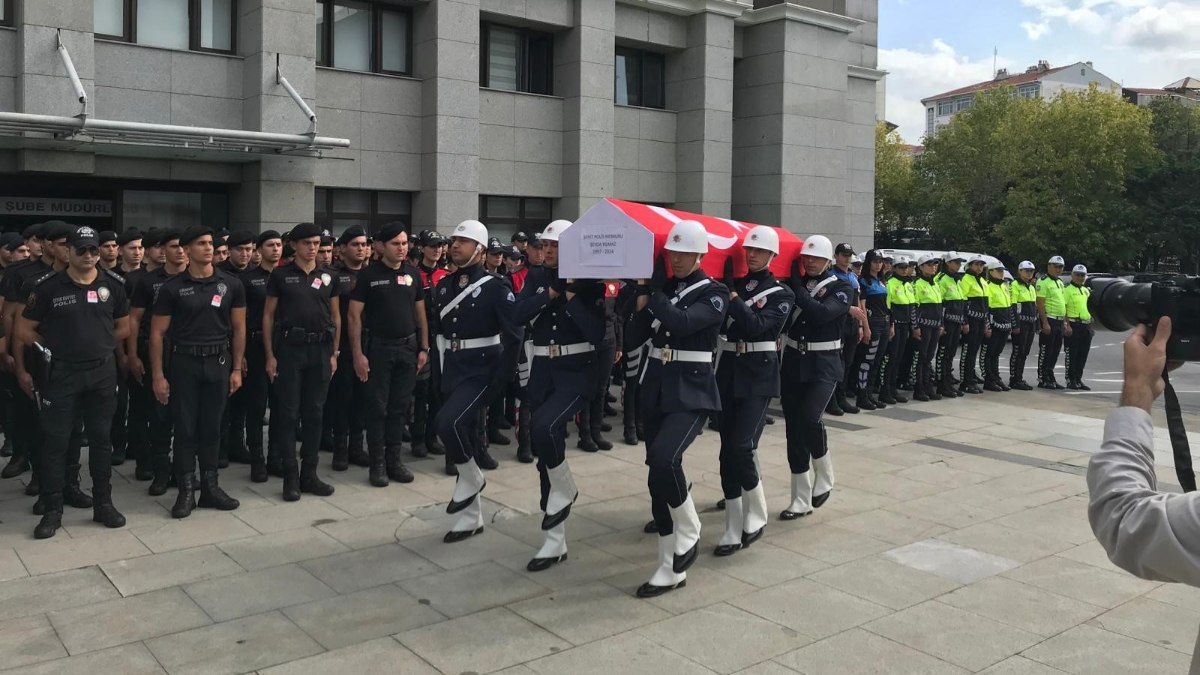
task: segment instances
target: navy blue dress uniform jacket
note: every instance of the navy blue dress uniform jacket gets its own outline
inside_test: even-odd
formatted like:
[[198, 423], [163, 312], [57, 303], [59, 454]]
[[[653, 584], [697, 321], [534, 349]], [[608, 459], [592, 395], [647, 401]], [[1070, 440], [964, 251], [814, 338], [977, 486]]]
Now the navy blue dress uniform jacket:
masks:
[[[446, 348], [441, 371], [441, 389], [447, 393], [469, 381], [486, 381], [490, 387], [501, 386], [509, 380], [516, 367], [516, 360], [523, 337], [521, 326], [513, 319], [512, 310], [515, 298], [508, 280], [493, 276], [490, 280], [472, 291], [440, 320], [437, 333], [449, 341], [500, 336], [502, 344], [456, 351]], [[433, 301], [439, 313], [470, 286], [484, 276], [489, 276], [480, 263], [450, 273], [440, 281]]]
[[[737, 298], [731, 300], [722, 332], [728, 342], [776, 342], [794, 306], [795, 296], [791, 289], [780, 281], [767, 269], [738, 280], [735, 284]], [[778, 397], [780, 384], [780, 356], [778, 351], [748, 352], [740, 354], [733, 351], [722, 351], [716, 373], [719, 390], [738, 398], [753, 396]], [[750, 300], [773, 288], [779, 289], [749, 305]]]
[[[718, 345], [718, 335], [728, 307], [729, 289], [711, 278], [706, 285], [689, 293], [672, 306], [670, 300], [688, 287], [707, 276], [701, 269], [684, 278], [668, 281], [670, 295], [656, 289], [649, 297], [647, 310], [661, 324], [651, 339], [652, 347], [714, 353]], [[673, 361], [665, 364], [660, 359], [649, 358], [642, 384], [641, 398], [658, 402], [653, 408], [660, 413], [720, 411], [721, 405], [712, 362]]]
[[[566, 298], [567, 284], [558, 278], [557, 270], [540, 266], [530, 268], [513, 308], [514, 321], [521, 325], [532, 322], [527, 338], [532, 340], [535, 347], [546, 347], [552, 345], [599, 344], [605, 337], [606, 322], [603, 283], [598, 281], [578, 281], [572, 290], [576, 291], [571, 301]], [[533, 356], [527, 390], [529, 404], [535, 408], [552, 395], [575, 394], [588, 398], [594, 389], [594, 367], [596, 351], [551, 358], [542, 356]], [[551, 301], [549, 292], [552, 287], [560, 294]]]
[[[793, 319], [786, 332], [788, 337], [799, 342], [811, 343], [828, 342], [841, 339], [844, 333], [844, 317], [849, 312], [853, 290], [847, 282], [837, 278], [828, 270], [818, 277], [794, 276], [788, 282], [796, 297]], [[840, 381], [844, 369], [840, 350], [800, 352], [786, 346], [783, 353], [782, 375], [792, 382]], [[810, 291], [830, 277], [834, 280], [814, 292]]]

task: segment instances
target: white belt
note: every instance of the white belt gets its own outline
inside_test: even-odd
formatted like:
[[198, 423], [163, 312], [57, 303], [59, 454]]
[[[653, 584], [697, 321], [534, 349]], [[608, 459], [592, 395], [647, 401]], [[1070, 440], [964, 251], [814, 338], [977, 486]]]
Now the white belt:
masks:
[[837, 340], [820, 342], [803, 342], [795, 340], [789, 337], [784, 337], [783, 340], [785, 346], [801, 352], [801, 353], [840, 350], [842, 346], [841, 339]]
[[707, 351], [679, 350], [668, 348], [661, 349], [653, 346], [650, 350], [650, 357], [668, 363], [675, 361], [686, 362], [696, 362], [711, 363], [713, 359], [713, 354]]
[[501, 344], [501, 339], [499, 335], [486, 337], [465, 339], [445, 339], [445, 349], [449, 351], [457, 351], [483, 348]]
[[744, 341], [722, 341], [720, 347], [722, 351], [731, 352], [735, 352], [739, 354], [757, 352], [772, 352], [777, 351], [778, 347], [777, 343], [773, 341], [743, 342]]
[[532, 352], [534, 357], [544, 357], [555, 358], [563, 356], [568, 356], [592, 352], [595, 351], [595, 347], [590, 343], [578, 343], [574, 344], [564, 345], [553, 344], [546, 346], [542, 346], [534, 345]]

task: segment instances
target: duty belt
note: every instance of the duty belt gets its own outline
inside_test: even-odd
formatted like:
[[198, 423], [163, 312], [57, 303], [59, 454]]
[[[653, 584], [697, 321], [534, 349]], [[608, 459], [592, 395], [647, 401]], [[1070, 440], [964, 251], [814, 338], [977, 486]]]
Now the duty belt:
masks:
[[1088, 324], [1092, 323], [1092, 319], [1084, 319], [1076, 317], [1072, 318], [1068, 317], [1067, 321], [1075, 323]]
[[228, 350], [228, 346], [224, 344], [206, 345], [187, 345], [177, 344], [172, 346], [171, 352], [177, 354], [193, 356], [214, 356], [223, 354]]
[[464, 339], [452, 339], [438, 338], [445, 341], [445, 349], [453, 352], [466, 350], [483, 348], [501, 344], [501, 339], [499, 335], [485, 337]]
[[842, 340], [838, 340], [815, 342], [799, 341], [789, 337], [784, 337], [783, 342], [785, 346], [796, 350], [802, 353], [830, 351], [840, 350], [842, 346]]
[[534, 357], [547, 357], [552, 359], [564, 356], [569, 356], [593, 352], [596, 350], [593, 344], [584, 342], [586, 343], [581, 343], [562, 345], [557, 344], [545, 345], [534, 345], [532, 349], [532, 353]]
[[666, 363], [677, 361], [684, 362], [711, 363], [713, 359], [713, 354], [707, 351], [687, 350], [681, 350], [669, 348], [650, 347], [650, 357]]
[[1052, 315], [1047, 315], [1047, 319], [1052, 319], [1062, 321], [1067, 320], [1067, 317], [1062, 315], [1058, 316]]
[[738, 354], [761, 352], [773, 352], [778, 350], [778, 344], [774, 341], [757, 341], [753, 342], [737, 341], [726, 341], [722, 340], [720, 344], [720, 350], [727, 352], [734, 352]]

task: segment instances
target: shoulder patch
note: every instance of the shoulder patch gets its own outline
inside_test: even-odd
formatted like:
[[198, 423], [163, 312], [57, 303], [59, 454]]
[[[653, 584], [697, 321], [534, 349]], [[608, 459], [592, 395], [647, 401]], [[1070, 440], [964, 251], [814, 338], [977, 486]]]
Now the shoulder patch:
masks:
[[110, 276], [119, 283], [124, 284], [126, 279], [121, 275], [114, 271], [110, 269], [104, 269], [103, 272]]
[[721, 297], [716, 295], [712, 295], [709, 299], [711, 303], [717, 311], [724, 311], [724, 303]]
[[34, 286], [39, 285], [49, 280], [56, 276], [56, 272], [51, 271], [46, 273], [34, 280]]

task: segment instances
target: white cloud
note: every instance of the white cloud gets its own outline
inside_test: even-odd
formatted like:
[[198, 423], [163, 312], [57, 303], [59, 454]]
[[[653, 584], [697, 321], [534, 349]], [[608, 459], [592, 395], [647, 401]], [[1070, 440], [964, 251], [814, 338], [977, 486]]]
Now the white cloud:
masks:
[[1021, 4], [1038, 12], [1040, 21], [1021, 23], [1030, 39], [1035, 40], [1044, 35], [1037, 26], [1044, 26], [1048, 29], [1056, 22], [1065, 23], [1068, 27], [1094, 35], [1108, 38], [1116, 45], [1142, 48], [1157, 52], [1165, 52], [1188, 46], [1200, 29], [1200, 4], [1193, 0], [1021, 0]]
[[1039, 22], [1031, 22], [1027, 21], [1020, 24], [1021, 28], [1026, 32], [1028, 38], [1032, 41], [1036, 41], [1051, 31], [1049, 23], [1045, 21]]
[[[919, 143], [925, 129], [925, 109], [919, 100], [942, 92], [990, 79], [993, 75], [991, 59], [975, 61], [958, 53], [956, 49], [942, 39], [936, 39], [931, 43], [929, 51], [917, 51], [909, 49], [879, 49], [879, 67], [889, 73], [887, 77], [886, 114], [888, 120], [898, 125], [900, 132], [909, 143]], [[1001, 58], [998, 67], [1009, 67], [1009, 63]]]

